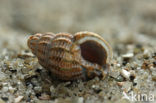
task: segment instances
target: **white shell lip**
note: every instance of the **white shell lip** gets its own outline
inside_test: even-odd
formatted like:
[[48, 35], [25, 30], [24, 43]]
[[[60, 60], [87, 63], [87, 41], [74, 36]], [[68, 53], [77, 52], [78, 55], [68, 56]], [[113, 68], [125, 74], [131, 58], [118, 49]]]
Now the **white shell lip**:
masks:
[[103, 37], [95, 33], [86, 31], [80, 31], [82, 32], [78, 32], [74, 34], [74, 37], [79, 39], [76, 40], [76, 44], [81, 44], [87, 40], [92, 40], [97, 42], [103, 46], [103, 47], [106, 51], [108, 55], [107, 56], [107, 63], [110, 63], [113, 57], [113, 54], [112, 49], [108, 42], [107, 41], [103, 39]]

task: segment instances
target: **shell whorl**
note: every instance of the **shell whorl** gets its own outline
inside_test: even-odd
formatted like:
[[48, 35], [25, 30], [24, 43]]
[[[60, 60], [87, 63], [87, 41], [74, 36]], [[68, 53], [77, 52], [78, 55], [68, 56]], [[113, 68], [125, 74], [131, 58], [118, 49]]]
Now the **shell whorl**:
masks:
[[109, 62], [112, 56], [111, 48], [105, 40], [97, 34], [90, 32], [79, 32], [75, 34], [74, 35], [66, 33], [57, 33], [59, 34], [48, 33], [42, 34], [38, 33], [32, 36], [28, 39], [28, 46], [31, 50], [33, 54], [37, 56], [39, 63], [45, 68], [50, 71], [51, 71], [52, 75], [53, 76], [59, 79], [64, 80], [65, 80], [86, 79], [95, 77], [96, 76], [100, 76], [102, 71]]

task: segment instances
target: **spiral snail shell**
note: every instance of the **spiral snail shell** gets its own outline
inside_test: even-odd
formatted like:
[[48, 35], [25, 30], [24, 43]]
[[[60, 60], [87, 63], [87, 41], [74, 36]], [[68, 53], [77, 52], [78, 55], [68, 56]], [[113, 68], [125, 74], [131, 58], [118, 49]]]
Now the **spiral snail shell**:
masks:
[[104, 71], [108, 70], [108, 66], [112, 57], [112, 52], [111, 48], [107, 42], [100, 36], [99, 35], [92, 32], [79, 32], [73, 35], [68, 33], [60, 33], [56, 34], [50, 33], [46, 33], [44, 34], [38, 33], [29, 37], [28, 42], [28, 46], [31, 50], [33, 54], [37, 56], [40, 65], [50, 71], [52, 76], [58, 79], [63, 80], [71, 80], [82, 79], [86, 80], [94, 78], [95, 76], [102, 77], [104, 72]]

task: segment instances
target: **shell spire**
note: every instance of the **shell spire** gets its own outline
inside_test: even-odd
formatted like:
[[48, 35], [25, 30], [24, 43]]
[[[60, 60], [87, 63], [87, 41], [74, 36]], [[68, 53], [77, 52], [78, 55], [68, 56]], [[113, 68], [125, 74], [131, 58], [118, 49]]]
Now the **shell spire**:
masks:
[[38, 33], [32, 36], [28, 39], [28, 46], [31, 50], [33, 54], [37, 56], [39, 63], [45, 68], [51, 72], [52, 76], [62, 80], [68, 80], [85, 79], [90, 79], [96, 76], [102, 77], [101, 76], [103, 75], [103, 71], [107, 69], [108, 64], [109, 64], [112, 57], [112, 52], [111, 48], [107, 42], [100, 36], [97, 34], [90, 32], [79, 32], [75, 34], [74, 35], [66, 33], [57, 33], [59, 34], [48, 33], [42, 34]]

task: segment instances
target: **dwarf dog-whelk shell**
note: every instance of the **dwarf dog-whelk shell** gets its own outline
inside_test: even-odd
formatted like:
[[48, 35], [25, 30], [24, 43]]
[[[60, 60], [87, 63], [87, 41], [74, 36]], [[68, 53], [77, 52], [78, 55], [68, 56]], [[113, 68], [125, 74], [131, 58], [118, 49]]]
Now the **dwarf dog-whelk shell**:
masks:
[[28, 39], [28, 46], [31, 50], [33, 54], [37, 56], [40, 65], [47, 69], [47, 70], [51, 72], [52, 77], [54, 77], [61, 80], [72, 80], [81, 79], [86, 80], [94, 78], [95, 76], [102, 77], [104, 73], [105, 74], [109, 67], [110, 61], [112, 57], [112, 52], [111, 48], [107, 42], [100, 36], [99, 35], [92, 32], [79, 32], [75, 34], [74, 35], [66, 33], [57, 33], [59, 34], [48, 33], [42, 34], [38, 33], [32, 36]]

